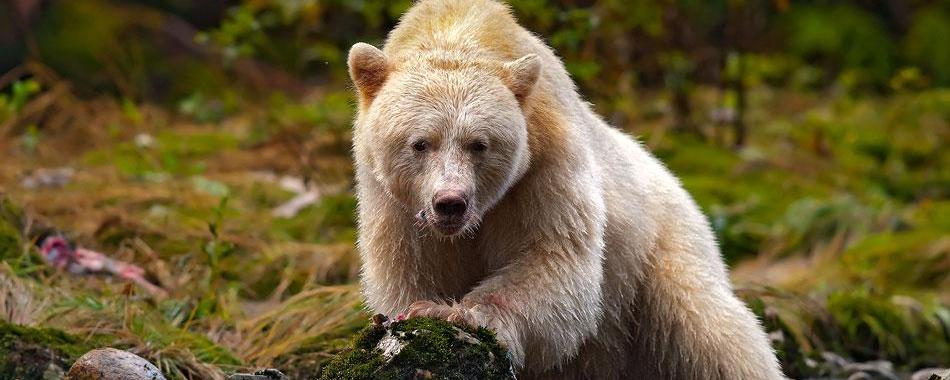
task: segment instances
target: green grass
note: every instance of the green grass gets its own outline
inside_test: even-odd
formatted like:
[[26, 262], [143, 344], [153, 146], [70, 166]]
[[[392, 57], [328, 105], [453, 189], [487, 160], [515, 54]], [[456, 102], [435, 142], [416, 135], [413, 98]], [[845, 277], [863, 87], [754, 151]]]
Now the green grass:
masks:
[[[128, 348], [157, 364], [172, 379], [217, 379], [242, 368], [275, 366], [299, 378], [315, 377], [330, 357], [341, 352], [369, 319], [356, 286], [360, 261], [354, 251], [356, 201], [349, 187], [347, 142], [348, 96], [337, 93], [315, 110], [307, 103], [275, 97], [273, 110], [247, 109], [226, 117], [220, 124], [198, 124], [143, 104], [135, 110], [136, 122], [129, 124], [130, 105], [103, 107], [101, 125], [90, 125], [91, 131], [108, 131], [111, 124], [124, 126], [100, 136], [93, 148], [75, 142], [69, 133], [44, 131], [34, 151], [14, 150], [0, 171], [0, 253], [6, 273], [21, 284], [3, 294], [19, 294], [39, 310], [17, 317], [35, 326], [55, 328], [79, 340]], [[950, 90], [938, 89], [879, 98], [854, 98], [758, 88], [750, 111], [751, 141], [739, 151], [703, 137], [654, 132], [662, 121], [663, 96], [615, 100], [648, 108], [630, 107], [631, 132], [649, 136], [645, 143], [681, 180], [709, 217], [738, 285], [772, 332], [785, 338], [775, 343], [787, 373], [796, 377], [830, 375], [829, 369], [805, 364], [829, 350], [853, 360], [891, 359], [902, 374], [926, 366], [949, 366], [950, 245], [945, 234], [950, 228], [950, 155], [947, 148]], [[47, 268], [27, 242], [34, 238], [22, 210], [69, 233], [79, 244], [140, 265], [171, 294], [162, 300], [117, 280], [101, 277], [76, 278]], [[272, 178], [287, 174], [304, 177], [327, 189], [320, 201], [287, 220], [273, 216], [271, 210], [295, 196]], [[66, 165], [78, 173], [64, 189], [25, 190], [18, 185], [20, 175], [32, 168]], [[154, 135], [155, 143], [144, 148], [133, 141], [138, 132]], [[716, 105], [699, 101], [700, 111]], [[801, 104], [786, 110], [785, 101]], [[328, 125], [306, 127], [315, 120]]]

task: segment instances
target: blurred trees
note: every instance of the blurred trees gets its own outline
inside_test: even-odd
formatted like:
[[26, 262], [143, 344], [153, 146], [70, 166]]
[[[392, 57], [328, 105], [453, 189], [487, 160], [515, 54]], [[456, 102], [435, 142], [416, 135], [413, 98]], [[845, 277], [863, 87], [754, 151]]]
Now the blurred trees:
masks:
[[[950, 5], [947, 1], [883, 0], [832, 1], [828, 0], [675, 0], [512, 0], [511, 5], [524, 25], [545, 38], [565, 59], [571, 72], [586, 88], [599, 95], [609, 94], [624, 85], [662, 86], [669, 71], [683, 69], [666, 57], [679, 53], [693, 64], [689, 80], [716, 83], [722, 79], [727, 55], [736, 51], [779, 56], [800, 65], [819, 67], [827, 79], [844, 78], [882, 91], [901, 67], [916, 67], [932, 85], [950, 85], [950, 58], [940, 39], [950, 27]], [[380, 43], [404, 10], [412, 3], [408, 0], [306, 0], [244, 0], [232, 5], [224, 1], [191, 2], [174, 0], [74, 0], [15, 0], [0, 6], [0, 15], [7, 20], [0, 33], [0, 65], [4, 73], [31, 55], [69, 74], [95, 74], [116, 69], [134, 77], [135, 64], [117, 60], [115, 69], [103, 53], [121, 47], [131, 60], [169, 60], [168, 54], [177, 48], [166, 39], [180, 39], [188, 33], [166, 24], [180, 23], [205, 32], [189, 36], [197, 42], [219, 46], [226, 61], [249, 56], [303, 77], [323, 77], [340, 70], [347, 47], [359, 40]]]
[[[746, 115], [747, 87], [758, 83], [819, 90], [828, 89], [849, 94], [872, 94], [950, 85], [950, 52], [941, 39], [950, 33], [950, 1], [897, 0], [599, 0], [511, 0], [511, 6], [521, 22], [553, 46], [588, 97], [616, 123], [623, 124], [638, 91], [661, 91], [667, 94], [672, 129], [741, 146], [748, 136]], [[130, 100], [185, 105], [199, 101], [215, 103], [223, 115], [249, 100], [280, 93], [297, 97], [316, 87], [338, 90], [346, 87], [345, 53], [358, 40], [380, 45], [399, 17], [411, 4], [411, 0], [257, 0], [192, 2], [177, 0], [13, 0], [0, 5], [0, 43], [0, 87], [6, 90], [15, 80], [38, 75], [26, 62], [51, 69], [43, 71], [70, 82], [78, 95], [111, 94]], [[692, 105], [696, 84], [720, 87], [720, 108], [699, 113]]]

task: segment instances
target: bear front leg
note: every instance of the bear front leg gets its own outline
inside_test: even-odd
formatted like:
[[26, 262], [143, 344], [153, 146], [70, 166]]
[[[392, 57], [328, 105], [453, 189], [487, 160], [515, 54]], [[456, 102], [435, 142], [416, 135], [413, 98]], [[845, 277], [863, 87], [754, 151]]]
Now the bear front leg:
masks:
[[487, 327], [495, 331], [499, 339], [510, 351], [515, 369], [538, 373], [562, 363], [575, 355], [583, 341], [595, 333], [601, 313], [602, 254], [599, 242], [579, 240], [556, 244], [550, 243], [534, 245], [533, 249], [526, 250], [504, 268], [482, 282], [458, 303], [448, 305], [427, 301], [417, 302], [410, 306], [408, 316], [428, 316]]

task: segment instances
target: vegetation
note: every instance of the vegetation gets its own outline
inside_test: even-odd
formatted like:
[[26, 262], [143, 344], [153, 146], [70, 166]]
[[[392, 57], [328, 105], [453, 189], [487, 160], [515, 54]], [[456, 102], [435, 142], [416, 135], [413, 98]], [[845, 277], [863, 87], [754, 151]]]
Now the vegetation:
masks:
[[62, 376], [72, 363], [88, 350], [94, 347], [92, 344], [54, 329], [36, 329], [0, 322], [0, 379], [8, 380], [27, 379], [42, 379], [46, 373], [55, 372]]
[[475, 329], [439, 320], [421, 317], [394, 322], [390, 326], [372, 325], [359, 332], [354, 339], [352, 348], [344, 352], [326, 364], [322, 371], [321, 379], [393, 379], [426, 378], [453, 379], [514, 379], [511, 364], [504, 349], [496, 341], [493, 333], [484, 328]]
[[[379, 44], [411, 1], [267, 0], [218, 2], [77, 0], [37, 2], [15, 0], [0, 5], [0, 28], [0, 311], [2, 347], [39, 341], [23, 338], [38, 330], [55, 339], [47, 356], [65, 366], [84, 348], [107, 345], [127, 349], [155, 363], [169, 379], [220, 379], [233, 371], [275, 366], [295, 379], [316, 378], [330, 357], [346, 350], [355, 334], [358, 347], [368, 348], [367, 313], [359, 296], [349, 132], [353, 101], [344, 65], [346, 51], [356, 40]], [[603, 1], [518, 0], [511, 3], [520, 20], [556, 48], [585, 95], [611, 123], [636, 136], [678, 176], [709, 217], [740, 293], [763, 319], [788, 375], [795, 377], [848, 377], [828, 352], [850, 361], [890, 360], [901, 377], [926, 367], [950, 367], [950, 184], [950, 53], [943, 45], [950, 19], [950, 4], [944, 1]], [[108, 276], [72, 276], [45, 266], [35, 245], [50, 231], [60, 231], [77, 244], [144, 267], [149, 279], [170, 292], [162, 298]], [[285, 216], [274, 211], [305, 191], [319, 194], [316, 203]], [[0, 378], [34, 376], [10, 373], [10, 351], [0, 348]], [[55, 174], [56, 168], [72, 168], [72, 175]]]

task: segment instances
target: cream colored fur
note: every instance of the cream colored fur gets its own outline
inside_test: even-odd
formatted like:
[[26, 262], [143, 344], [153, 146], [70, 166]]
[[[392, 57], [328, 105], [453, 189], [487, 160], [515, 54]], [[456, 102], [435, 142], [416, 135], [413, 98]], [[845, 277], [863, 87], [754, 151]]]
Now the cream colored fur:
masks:
[[[712, 232], [695, 203], [663, 165], [628, 136], [605, 124], [578, 94], [561, 61], [542, 41], [518, 25], [505, 5], [489, 0], [424, 0], [415, 4], [391, 33], [382, 51], [365, 44], [354, 45], [349, 58], [350, 71], [361, 99], [354, 133], [359, 205], [359, 250], [363, 261], [362, 282], [368, 306], [379, 313], [434, 316], [492, 327], [511, 352], [520, 378], [583, 379], [776, 379], [782, 376], [766, 336], [753, 314], [733, 293]], [[435, 193], [448, 188], [471, 196], [463, 229], [447, 235], [434, 228], [430, 204]]]

